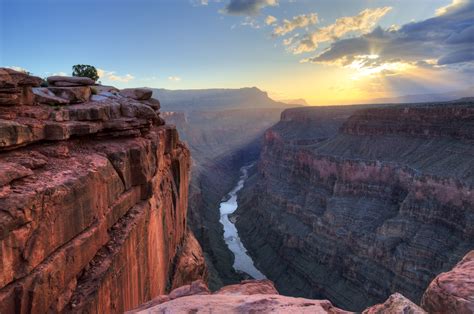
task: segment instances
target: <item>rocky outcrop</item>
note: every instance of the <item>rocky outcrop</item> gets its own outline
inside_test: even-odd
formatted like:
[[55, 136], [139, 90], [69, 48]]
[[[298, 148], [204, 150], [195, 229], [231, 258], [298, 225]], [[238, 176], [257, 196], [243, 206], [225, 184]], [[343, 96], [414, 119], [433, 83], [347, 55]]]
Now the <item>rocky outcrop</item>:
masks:
[[422, 307], [430, 313], [456, 313], [463, 314], [474, 313], [474, 251], [471, 251], [450, 271], [439, 275], [433, 280], [424, 294], [422, 300]]
[[[212, 294], [202, 281], [196, 281], [191, 284], [174, 290], [168, 295], [162, 295], [127, 313], [197, 313], [201, 312], [210, 313], [352, 313], [336, 307], [326, 300], [316, 300], [300, 298], [284, 297], [279, 294], [270, 280], [247, 280], [235, 285], [226, 286]], [[425, 294], [430, 301], [436, 301], [428, 305], [427, 312], [404, 296], [398, 293], [391, 294], [384, 303], [374, 305], [362, 311], [363, 314], [388, 314], [408, 313], [415, 314], [438, 313], [473, 313], [472, 286], [472, 250], [452, 271], [448, 272], [449, 282], [447, 281], [449, 292], [443, 291], [440, 295], [438, 290], [431, 287], [440, 285], [438, 278], [433, 281]], [[452, 299], [446, 298], [448, 294]]]
[[34, 101], [34, 96], [32, 91], [32, 87], [36, 87], [40, 85], [42, 81], [40, 78], [28, 75], [25, 73], [6, 68], [0, 68], [0, 106], [13, 106], [18, 105], [29, 104]]
[[471, 136], [474, 132], [474, 106], [471, 101], [442, 104], [365, 108], [350, 113], [351, 117], [347, 119], [345, 108], [310, 108], [287, 110], [282, 115], [282, 121], [266, 132], [261, 156], [257, 167], [239, 197], [237, 225], [241, 239], [260, 270], [275, 283], [280, 293], [311, 298], [326, 298], [341, 308], [360, 311], [371, 305], [384, 302], [391, 293], [399, 292], [418, 304], [430, 281], [438, 274], [453, 267], [474, 245], [474, 201], [473, 194], [474, 172], [474, 147]]
[[[167, 291], [175, 280], [182, 284], [195, 279], [205, 272], [199, 248], [186, 226], [190, 157], [187, 147], [181, 142], [175, 129], [162, 123], [158, 111], [148, 104], [105, 91], [101, 101], [86, 100], [82, 103], [51, 106], [44, 104], [33, 97], [28, 103], [20, 102], [12, 106], [0, 106], [0, 257], [0, 313], [38, 313], [57, 312], [118, 313], [137, 306]], [[36, 80], [23, 73], [0, 69], [0, 84], [14, 90], [20, 83], [26, 89], [36, 85]], [[7, 92], [0, 90], [0, 98]]]
[[245, 281], [239, 284], [227, 286], [220, 290], [212, 294], [202, 282], [195, 282], [191, 285], [182, 287], [176, 290], [172, 291], [170, 295], [160, 296], [146, 304], [134, 310], [126, 313], [184, 313], [287, 313], [327, 313], [336, 314], [351, 313], [334, 307], [329, 301], [313, 300], [280, 296], [274, 288], [272, 283], [268, 281]]

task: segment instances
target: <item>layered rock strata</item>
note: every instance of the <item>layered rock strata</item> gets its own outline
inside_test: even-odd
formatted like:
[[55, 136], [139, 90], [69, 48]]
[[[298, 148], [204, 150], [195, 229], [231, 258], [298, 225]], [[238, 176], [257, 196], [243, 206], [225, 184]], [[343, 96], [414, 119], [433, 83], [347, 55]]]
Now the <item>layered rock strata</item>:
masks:
[[[40, 313], [55, 312], [120, 313], [164, 293], [174, 286], [205, 277], [205, 266], [200, 248], [186, 226], [190, 157], [187, 147], [180, 142], [176, 128], [165, 125], [159, 116], [159, 102], [153, 99], [137, 100], [107, 91], [101, 91], [95, 100], [88, 97], [72, 101], [66, 96], [54, 94], [65, 101], [63, 105], [48, 106], [42, 96], [0, 107], [0, 270], [0, 313]], [[37, 84], [37, 80], [23, 73], [0, 69], [0, 84], [14, 90], [20, 86], [28, 90]], [[91, 88], [81, 81], [61, 88]], [[0, 89], [0, 98], [9, 93]], [[50, 83], [66, 82], [61, 78]]]
[[[389, 107], [367, 108], [355, 111], [349, 119], [341, 117], [345, 108], [309, 108], [289, 110], [283, 113], [281, 122], [266, 132], [261, 156], [257, 168], [240, 195], [237, 224], [240, 236], [256, 264], [283, 294], [316, 298], [327, 298], [339, 307], [359, 311], [370, 305], [381, 302], [396, 291], [419, 303], [426, 287], [436, 275], [451, 268], [474, 246], [474, 141], [474, 104], [468, 101], [439, 104], [408, 105]], [[339, 121], [339, 131], [333, 126], [335, 120]]]

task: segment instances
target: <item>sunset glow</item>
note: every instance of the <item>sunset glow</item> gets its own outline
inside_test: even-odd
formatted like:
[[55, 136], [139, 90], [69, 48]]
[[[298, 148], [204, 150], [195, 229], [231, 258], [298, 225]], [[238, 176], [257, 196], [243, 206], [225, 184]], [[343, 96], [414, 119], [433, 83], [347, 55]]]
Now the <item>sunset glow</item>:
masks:
[[[55, 10], [49, 10], [45, 4], [30, 0], [2, 1], [2, 41], [11, 43], [2, 47], [0, 61], [3, 66], [20, 67], [40, 76], [56, 73], [69, 73], [71, 64], [87, 63], [96, 65], [100, 72], [102, 82], [122, 87], [145, 86], [178, 89], [259, 87], [277, 99], [304, 99], [314, 105], [364, 102], [375, 98], [414, 94], [433, 93], [473, 88], [472, 22], [474, 18], [473, 0], [389, 1], [302, 0], [296, 1], [247, 1], [210, 1], [196, 0], [162, 1], [140, 0], [141, 10], [122, 0], [110, 7], [107, 1], [67, 1], [47, 0]], [[79, 32], [66, 21], [71, 14], [83, 16], [83, 25], [92, 25], [90, 31]], [[23, 30], [35, 28], [39, 24], [43, 25], [42, 35], [31, 38], [26, 46]], [[25, 52], [36, 46], [35, 53], [43, 59], [41, 63], [36, 62]], [[85, 2], [90, 2], [96, 9], [85, 13]], [[53, 41], [59, 37], [64, 44], [56, 47]], [[123, 46], [125, 38], [134, 44]], [[98, 14], [103, 9], [109, 11], [107, 15]], [[14, 27], [19, 22], [25, 27]]]

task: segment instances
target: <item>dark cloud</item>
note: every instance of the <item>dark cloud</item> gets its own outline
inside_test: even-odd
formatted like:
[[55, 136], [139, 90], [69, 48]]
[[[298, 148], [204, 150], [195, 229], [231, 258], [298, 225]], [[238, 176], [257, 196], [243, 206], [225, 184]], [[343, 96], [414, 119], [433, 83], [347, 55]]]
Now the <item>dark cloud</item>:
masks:
[[461, 1], [454, 1], [452, 5], [443, 8], [438, 11], [439, 15], [423, 21], [406, 24], [398, 29], [389, 29], [385, 30], [379, 27], [375, 29], [370, 33], [354, 38], [335, 41], [329, 48], [318, 55], [305, 61], [317, 63], [329, 63], [350, 64], [357, 56], [377, 54], [379, 63], [390, 62], [396, 60], [415, 63], [424, 60], [437, 60], [437, 65], [444, 65], [470, 62], [474, 62], [474, 0], [463, 0]]
[[259, 14], [261, 9], [268, 6], [278, 6], [278, 0], [230, 0], [230, 3], [225, 7], [224, 12], [228, 14], [237, 15], [247, 15], [254, 16]]

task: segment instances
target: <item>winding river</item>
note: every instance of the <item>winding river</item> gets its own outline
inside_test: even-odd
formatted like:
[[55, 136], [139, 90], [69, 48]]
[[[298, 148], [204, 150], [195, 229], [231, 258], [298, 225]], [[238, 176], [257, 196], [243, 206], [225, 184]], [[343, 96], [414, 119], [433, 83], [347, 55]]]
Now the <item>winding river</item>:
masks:
[[247, 251], [240, 239], [235, 225], [230, 221], [229, 216], [230, 214], [234, 213], [238, 206], [237, 199], [237, 192], [242, 189], [245, 181], [248, 177], [248, 170], [252, 165], [241, 167], [240, 171], [241, 175], [237, 184], [231, 192], [227, 195], [226, 200], [220, 204], [220, 221], [224, 228], [224, 239], [227, 245], [234, 255], [235, 257], [233, 266], [236, 271], [245, 273], [256, 279], [264, 279], [266, 278], [255, 266], [252, 259], [247, 253]]

